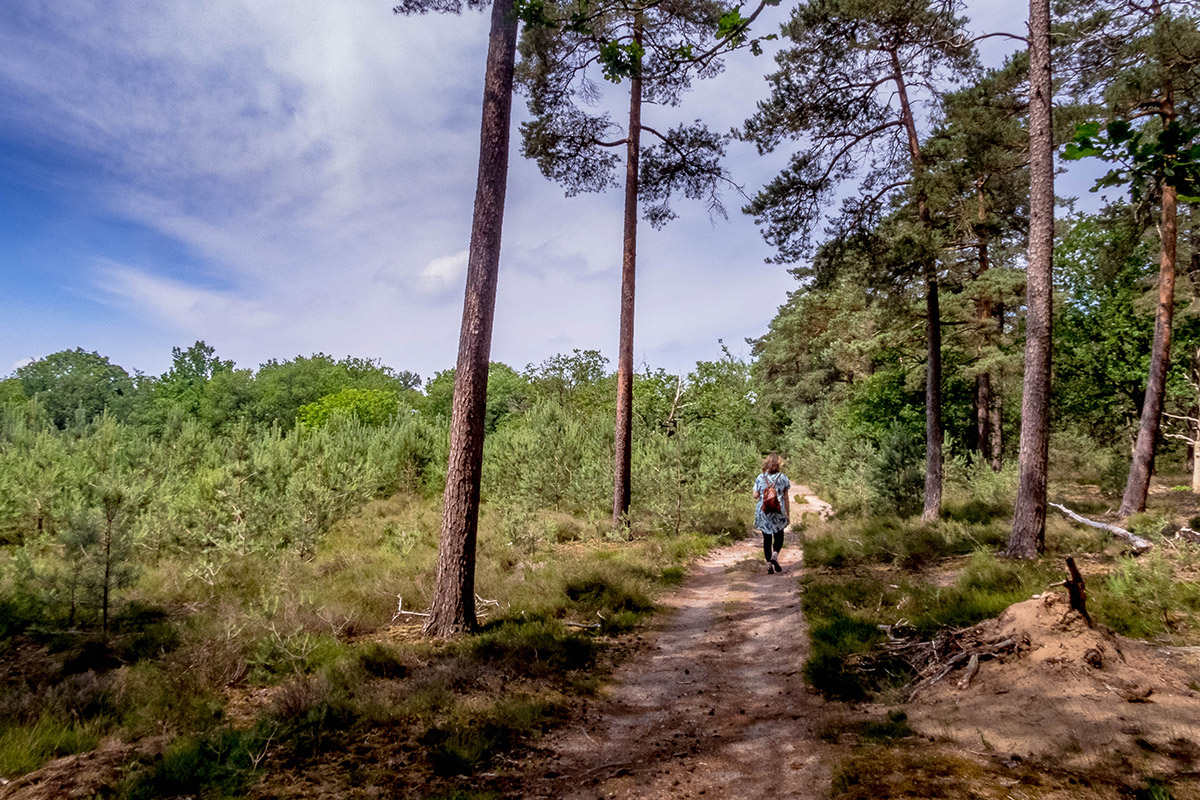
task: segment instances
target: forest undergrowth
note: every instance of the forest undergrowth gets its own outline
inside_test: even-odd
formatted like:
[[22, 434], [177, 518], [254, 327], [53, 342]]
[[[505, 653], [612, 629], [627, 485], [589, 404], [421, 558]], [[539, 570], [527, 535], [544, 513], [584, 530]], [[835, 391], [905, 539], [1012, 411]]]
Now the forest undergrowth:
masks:
[[[804, 542], [806, 573], [801, 582], [804, 612], [810, 626], [811, 652], [804, 669], [808, 684], [826, 697], [868, 711], [867, 723], [852, 713], [826, 727], [823, 738], [850, 744], [852, 749], [835, 770], [830, 796], [841, 799], [896, 796], [965, 797], [964, 787], [999, 786], [997, 796], [1054, 797], [1067, 796], [1164, 798], [1193, 796], [1198, 787], [1184, 762], [1170, 776], [1139, 769], [1111, 754], [1110, 763], [1084, 771], [1070, 770], [1053, 758], [1031, 759], [994, 752], [982, 733], [974, 749], [957, 746], [941, 735], [921, 736], [908, 725], [909, 697], [917, 675], [902, 657], [859, 660], [863, 654], [881, 653], [890, 636], [928, 640], [945, 631], [961, 630], [994, 618], [1014, 604], [1063, 589], [1065, 557], [1074, 556], [1087, 582], [1088, 608], [1096, 622], [1121, 635], [1175, 648], [1200, 645], [1200, 546], [1174, 539], [1174, 532], [1200, 514], [1200, 498], [1178, 484], [1186, 478], [1168, 474], [1158, 478], [1146, 513], [1130, 518], [1129, 526], [1156, 543], [1154, 552], [1136, 558], [1107, 533], [1077, 525], [1054, 511], [1047, 522], [1046, 555], [1035, 562], [1003, 559], [1012, 509], [1000, 496], [989, 501], [957, 490], [949, 499], [941, 522], [882, 515], [846, 516], [808, 526]], [[1117, 501], [1093, 485], [1061, 482], [1051, 484], [1051, 497], [1098, 518], [1110, 517]], [[1018, 719], [1023, 711], [997, 696], [993, 713]]]

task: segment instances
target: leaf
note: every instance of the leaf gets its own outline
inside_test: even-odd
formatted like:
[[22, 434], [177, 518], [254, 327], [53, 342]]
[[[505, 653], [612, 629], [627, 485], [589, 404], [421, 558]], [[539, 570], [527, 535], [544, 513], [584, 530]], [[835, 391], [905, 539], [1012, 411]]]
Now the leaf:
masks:
[[749, 20], [741, 15], [741, 6], [739, 5], [723, 14], [718, 22], [717, 38], [732, 40], [736, 43], [741, 42], [745, 36], [745, 32], [749, 25]]
[[1124, 142], [1130, 139], [1134, 134], [1131, 124], [1125, 120], [1114, 120], [1105, 126], [1109, 140], [1116, 144]]

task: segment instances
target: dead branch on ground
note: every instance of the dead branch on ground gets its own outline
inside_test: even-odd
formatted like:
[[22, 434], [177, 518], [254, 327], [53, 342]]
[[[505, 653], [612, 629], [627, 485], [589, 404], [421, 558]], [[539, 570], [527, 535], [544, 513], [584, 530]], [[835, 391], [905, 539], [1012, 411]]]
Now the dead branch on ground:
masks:
[[1088, 526], [1104, 530], [1127, 542], [1135, 555], [1140, 555], [1152, 549], [1154, 545], [1149, 541], [1118, 526], [1088, 519], [1082, 516], [1060, 504], [1054, 503], [1047, 504], [1057, 509], [1075, 521]]

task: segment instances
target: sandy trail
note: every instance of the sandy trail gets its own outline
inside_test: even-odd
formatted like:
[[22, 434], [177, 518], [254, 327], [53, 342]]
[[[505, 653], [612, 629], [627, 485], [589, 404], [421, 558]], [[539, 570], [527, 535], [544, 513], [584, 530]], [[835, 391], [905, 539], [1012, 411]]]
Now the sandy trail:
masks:
[[786, 574], [768, 575], [762, 561], [761, 538], [755, 537], [719, 550], [695, 566], [679, 590], [664, 602], [667, 609], [651, 628], [648, 647], [617, 669], [610, 692], [575, 724], [542, 742], [543, 758], [522, 796], [549, 798], [813, 798], [826, 796], [829, 760], [817, 735], [823, 720], [823, 700], [805, 690], [802, 668], [809, 645], [798, 592], [799, 548], [791, 541], [780, 558]]

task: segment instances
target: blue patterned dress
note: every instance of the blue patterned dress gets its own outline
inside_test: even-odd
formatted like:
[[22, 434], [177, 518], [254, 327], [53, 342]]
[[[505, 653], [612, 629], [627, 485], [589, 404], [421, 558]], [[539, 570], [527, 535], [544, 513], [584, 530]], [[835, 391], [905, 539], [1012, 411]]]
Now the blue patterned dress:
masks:
[[754, 490], [759, 493], [756, 509], [755, 520], [755, 528], [765, 534], [773, 534], [783, 530], [788, 523], [787, 517], [781, 512], [765, 513], [762, 508], [763, 494], [769, 482], [774, 485], [779, 496], [782, 510], [790, 483], [786, 475], [781, 472], [769, 475], [761, 472], [757, 477], [754, 484]]

